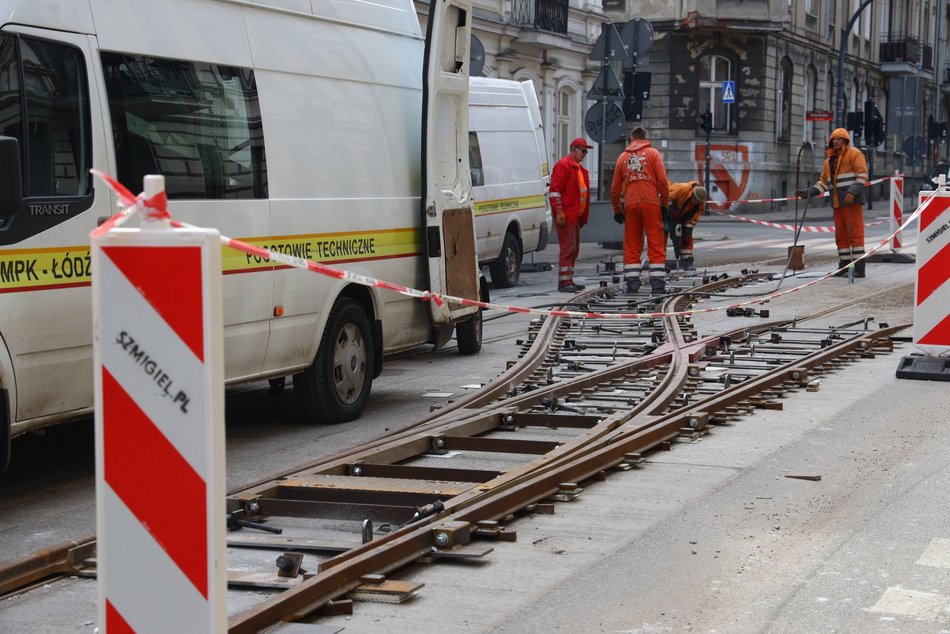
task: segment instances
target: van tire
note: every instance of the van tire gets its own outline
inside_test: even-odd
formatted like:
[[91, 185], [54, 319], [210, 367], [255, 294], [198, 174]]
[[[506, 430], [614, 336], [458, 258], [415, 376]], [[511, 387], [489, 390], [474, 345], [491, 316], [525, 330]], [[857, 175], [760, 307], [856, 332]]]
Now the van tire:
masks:
[[315, 422], [334, 424], [350, 421], [361, 416], [369, 399], [375, 367], [374, 341], [369, 319], [360, 304], [351, 298], [343, 297], [337, 301], [331, 311], [314, 361], [305, 371], [294, 375], [294, 391], [305, 415]]
[[465, 355], [471, 355], [476, 354], [481, 351], [483, 328], [483, 310], [479, 309], [471, 318], [456, 324], [456, 336], [459, 352]]
[[490, 264], [490, 271], [493, 283], [496, 288], [507, 288], [517, 285], [520, 278], [520, 270], [522, 258], [522, 250], [518, 239], [512, 232], [506, 232], [498, 258]]

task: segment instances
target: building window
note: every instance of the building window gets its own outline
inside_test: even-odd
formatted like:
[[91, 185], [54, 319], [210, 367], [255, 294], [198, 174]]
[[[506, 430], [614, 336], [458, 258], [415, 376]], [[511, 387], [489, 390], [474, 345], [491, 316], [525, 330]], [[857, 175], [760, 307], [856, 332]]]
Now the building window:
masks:
[[699, 87], [697, 121], [700, 115], [707, 110], [712, 113], [712, 122], [716, 131], [733, 132], [732, 113], [732, 103], [723, 103], [723, 82], [733, 81], [731, 61], [725, 57], [717, 55], [707, 55], [700, 58], [699, 77]]
[[791, 115], [792, 107], [792, 88], [793, 68], [791, 62], [786, 58], [781, 61], [780, 66], [778, 92], [776, 102], [778, 139], [788, 141], [791, 137], [791, 129], [792, 119]]
[[559, 158], [566, 155], [569, 150], [569, 144], [573, 137], [571, 133], [571, 105], [574, 95], [573, 91], [565, 88], [558, 92], [556, 119], [556, 130], [557, 134], [556, 145], [558, 152], [557, 157]]

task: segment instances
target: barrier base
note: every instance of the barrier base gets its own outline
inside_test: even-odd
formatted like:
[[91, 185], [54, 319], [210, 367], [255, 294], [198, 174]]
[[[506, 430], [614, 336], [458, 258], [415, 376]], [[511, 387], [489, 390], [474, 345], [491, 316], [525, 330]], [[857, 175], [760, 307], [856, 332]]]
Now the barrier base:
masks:
[[866, 262], [879, 263], [883, 262], [892, 263], [907, 263], [912, 264], [916, 263], [916, 256], [912, 254], [898, 253], [874, 253], [866, 258]]
[[896, 373], [897, 378], [908, 379], [950, 381], [950, 358], [926, 357], [928, 356], [906, 356], [902, 358]]

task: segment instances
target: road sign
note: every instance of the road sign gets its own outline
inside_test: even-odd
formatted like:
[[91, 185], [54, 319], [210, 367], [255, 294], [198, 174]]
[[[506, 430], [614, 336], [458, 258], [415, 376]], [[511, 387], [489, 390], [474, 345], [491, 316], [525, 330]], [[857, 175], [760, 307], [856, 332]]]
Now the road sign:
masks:
[[814, 110], [806, 112], [806, 121], [832, 121], [834, 117], [833, 111], [828, 110]]
[[735, 81], [723, 81], [722, 84], [722, 103], [735, 103]]
[[902, 148], [905, 155], [911, 158], [917, 158], [925, 156], [926, 152], [927, 143], [923, 136], [917, 135], [913, 135], [905, 138]]
[[596, 101], [604, 100], [613, 101], [623, 101], [624, 97], [624, 93], [621, 87], [618, 79], [611, 66], [605, 64], [601, 70], [600, 73], [593, 86], [587, 95], [588, 99]]
[[624, 110], [616, 103], [611, 101], [597, 103], [589, 108], [585, 117], [585, 130], [588, 137], [597, 142], [610, 143], [617, 141], [623, 137], [625, 122]]
[[612, 22], [607, 22], [602, 24], [602, 31], [589, 56], [589, 59], [602, 61], [617, 60], [623, 60], [627, 58], [627, 53], [615, 26]]
[[470, 76], [480, 76], [484, 66], [485, 60], [485, 52], [484, 47], [479, 38], [473, 33], [471, 37], [470, 54]]
[[643, 57], [652, 46], [653, 42], [654, 29], [649, 21], [640, 18], [636, 18], [626, 23], [620, 35], [620, 38], [627, 51], [628, 57], [624, 64], [625, 69], [636, 70], [639, 58]]

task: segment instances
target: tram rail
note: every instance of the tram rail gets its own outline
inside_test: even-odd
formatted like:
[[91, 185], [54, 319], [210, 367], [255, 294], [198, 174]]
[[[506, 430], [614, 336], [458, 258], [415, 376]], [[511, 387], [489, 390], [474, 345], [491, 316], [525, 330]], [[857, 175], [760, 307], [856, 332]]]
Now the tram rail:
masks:
[[[838, 305], [803, 317], [750, 322], [714, 335], [700, 336], [688, 316], [678, 315], [708, 294], [768, 279], [766, 275], [752, 274], [734, 278], [678, 281], [677, 293], [655, 307], [648, 296], [624, 296], [613, 287], [595, 288], [572, 298], [573, 305], [626, 313], [645, 305], [645, 316], [661, 312], [665, 316], [606, 321], [556, 317], [533, 321], [516, 361], [481, 389], [364, 446], [278, 473], [229, 493], [226, 507], [233, 525], [286, 530], [284, 535], [229, 533], [229, 545], [246, 553], [242, 560], [274, 561], [260, 552], [282, 551], [277, 570], [229, 575], [232, 587], [281, 589], [273, 596], [230, 617], [231, 632], [256, 632], [280, 622], [304, 619], [316, 612], [351, 610], [347, 594], [382, 589], [401, 566], [425, 558], [485, 556], [491, 549], [473, 547], [473, 540], [516, 538], [509, 524], [520, 511], [577, 496], [585, 481], [637, 465], [649, 451], [682, 438], [694, 438], [755, 408], [777, 408], [787, 393], [812, 387], [817, 376], [860, 358], [892, 350], [895, 337], [909, 323], [870, 329], [870, 317], [835, 327], [809, 327], [809, 322], [842, 308]], [[56, 574], [94, 575], [94, 538], [47, 550], [0, 567], [0, 597]]]

